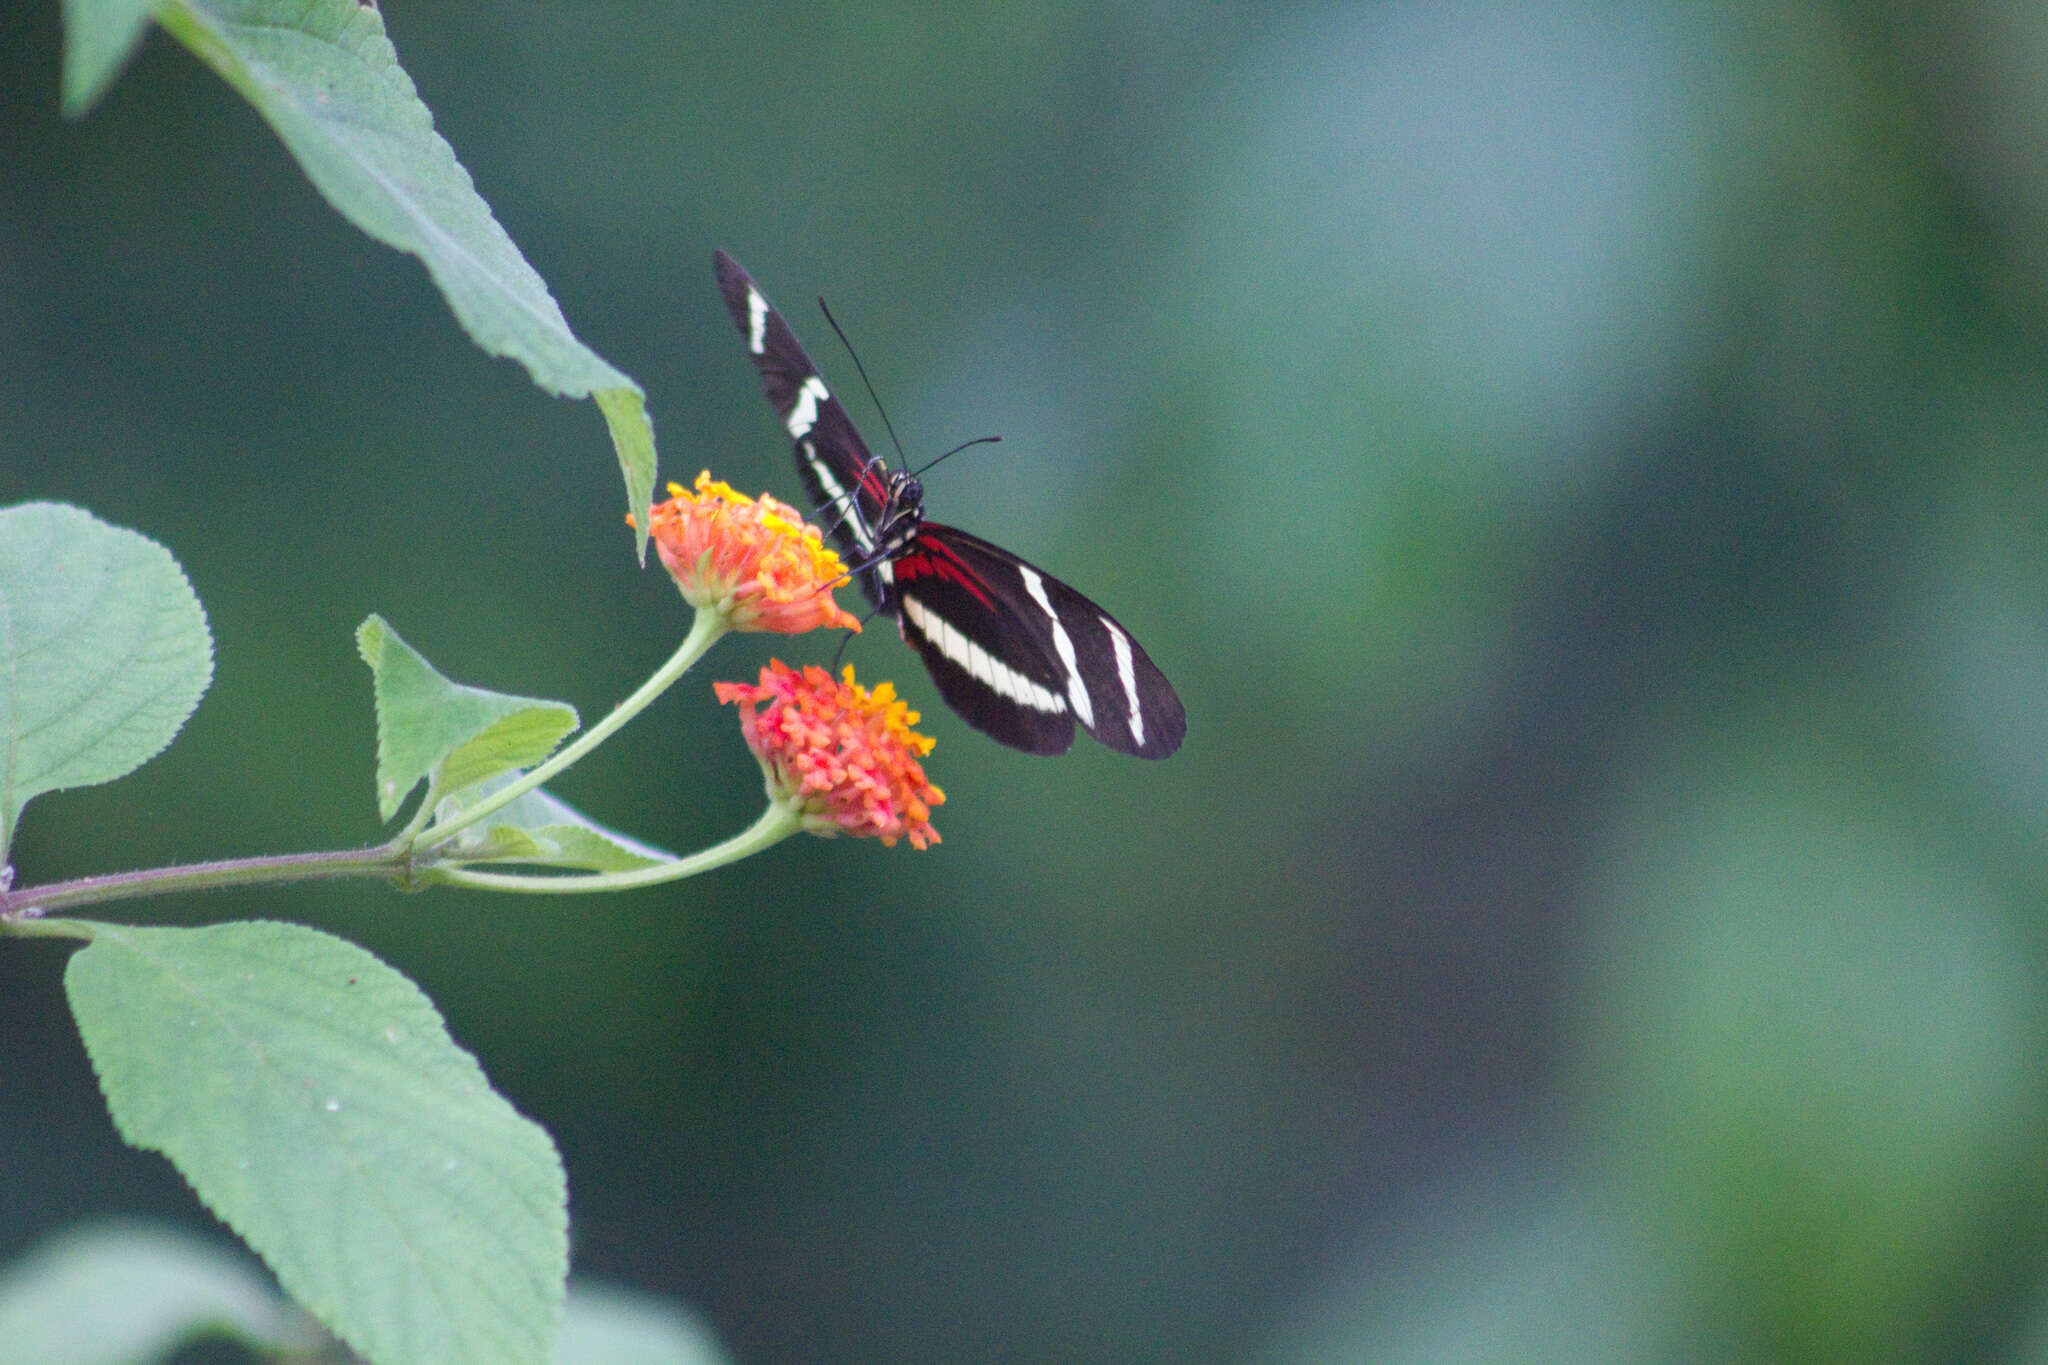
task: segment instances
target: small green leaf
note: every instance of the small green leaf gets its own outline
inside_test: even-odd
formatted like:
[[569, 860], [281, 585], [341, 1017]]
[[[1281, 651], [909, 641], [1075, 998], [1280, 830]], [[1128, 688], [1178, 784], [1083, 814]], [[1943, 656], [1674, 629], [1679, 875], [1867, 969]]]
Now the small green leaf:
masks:
[[579, 1279], [570, 1283], [563, 1327], [554, 1358], [554, 1365], [729, 1365], [730, 1359], [707, 1328], [693, 1316], [665, 1299], [612, 1286]]
[[265, 1259], [287, 1292], [351, 1346], [380, 1365], [542, 1362], [548, 1358], [559, 1322], [567, 1264], [565, 1176], [551, 1140], [493, 1090], [473, 1057], [453, 1043], [433, 1005], [410, 981], [359, 947], [301, 926], [258, 921], [191, 929], [94, 924], [94, 940], [70, 958], [66, 992], [117, 1127], [128, 1143], [167, 1155], [205, 1203]]
[[[538, 789], [521, 796], [476, 827], [462, 831], [446, 853], [450, 861], [465, 863], [493, 861], [601, 872], [626, 871], [677, 861], [676, 856], [604, 827], [546, 791]], [[445, 821], [512, 779], [508, 776], [483, 785], [471, 793], [443, 801], [436, 817]]]
[[635, 514], [636, 554], [644, 564], [649, 517], [645, 514], [651, 503], [656, 474], [656, 456], [651, 421], [646, 414], [644, 396], [635, 388], [618, 388], [596, 393], [596, 401], [607, 422], [626, 484], [629, 510]]
[[66, 117], [82, 117], [100, 98], [138, 46], [149, 21], [152, 0], [63, 0], [62, 11], [65, 31], [61, 108]]
[[165, 1357], [178, 1345], [202, 1334], [228, 1334], [267, 1354], [309, 1354], [326, 1339], [244, 1260], [200, 1239], [143, 1223], [110, 1221], [70, 1229], [47, 1238], [0, 1274], [0, 1339], [9, 1365], [119, 1365]]
[[203, 610], [175, 559], [164, 548], [135, 532], [109, 526], [76, 507], [33, 502], [0, 511], [0, 866], [4, 861], [22, 805], [42, 792], [105, 782], [126, 774], [166, 747], [190, 714], [212, 678], [211, 643]]
[[517, 360], [540, 388], [562, 396], [596, 396], [627, 478], [628, 509], [644, 519], [653, 482], [653, 437], [639, 386], [577, 340], [544, 283], [494, 217], [398, 62], [376, 6], [355, 0], [167, 0], [155, 9], [160, 23], [245, 97], [271, 126], [329, 204], [372, 238], [422, 259], [464, 329], [484, 352]]
[[564, 703], [502, 694], [454, 683], [438, 673], [379, 616], [371, 615], [357, 630], [358, 651], [373, 671], [378, 730], [378, 796], [380, 817], [388, 822], [420, 780], [431, 777], [435, 791], [455, 793], [509, 771], [538, 764], [579, 722], [575, 710]]

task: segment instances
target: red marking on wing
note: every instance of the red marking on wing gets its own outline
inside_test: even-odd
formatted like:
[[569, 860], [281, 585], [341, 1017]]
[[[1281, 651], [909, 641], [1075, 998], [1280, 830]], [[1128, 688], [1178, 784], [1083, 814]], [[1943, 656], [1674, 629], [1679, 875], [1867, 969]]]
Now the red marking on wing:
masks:
[[917, 542], [917, 549], [897, 559], [893, 566], [898, 582], [913, 581], [920, 576], [931, 576], [949, 580], [962, 586], [987, 609], [994, 610], [995, 606], [986, 582], [958, 557], [956, 553], [941, 540], [923, 536]]

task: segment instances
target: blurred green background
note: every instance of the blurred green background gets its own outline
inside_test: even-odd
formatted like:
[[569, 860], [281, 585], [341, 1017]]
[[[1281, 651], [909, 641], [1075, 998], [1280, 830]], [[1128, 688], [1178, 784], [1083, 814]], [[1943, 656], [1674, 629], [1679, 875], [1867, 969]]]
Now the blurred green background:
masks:
[[[853, 376], [808, 299], [829, 296], [916, 457], [998, 431], [929, 480], [932, 512], [1025, 553], [1115, 610], [1181, 688], [1191, 736], [1172, 762], [1016, 756], [966, 730], [883, 626], [849, 652], [926, 708], [944, 845], [930, 854], [808, 839], [676, 889], [567, 903], [333, 887], [132, 903], [153, 921], [285, 916], [351, 936], [420, 980], [502, 1089], [557, 1136], [570, 1169], [577, 1268], [694, 1305], [740, 1361], [2048, 1360], [2048, 6], [2010, 3], [922, 6], [388, 3], [385, 23], [439, 125], [584, 339], [648, 388], [666, 476], [798, 494], [793, 468], [710, 282], [714, 245], [748, 264], [845, 392]], [[37, 801], [16, 850], [25, 881], [178, 860], [373, 842], [371, 714], [350, 631], [375, 610], [452, 676], [601, 713], [668, 654], [685, 622], [666, 579], [633, 566], [613, 457], [594, 408], [549, 399], [468, 344], [416, 262], [371, 244], [325, 207], [250, 108], [160, 34], [86, 121], [59, 120], [57, 5], [0, 8], [0, 498], [72, 500], [173, 550], [211, 614], [218, 679], [179, 743], [126, 782]], [[85, 1215], [121, 1210], [213, 1228], [165, 1162], [117, 1142], [60, 997], [63, 946], [11, 943], [0, 958], [0, 1260]], [[759, 805], [758, 776], [702, 677], [556, 787], [598, 818], [680, 851], [741, 828]], [[710, 677], [831, 649], [812, 639], [721, 645]]]

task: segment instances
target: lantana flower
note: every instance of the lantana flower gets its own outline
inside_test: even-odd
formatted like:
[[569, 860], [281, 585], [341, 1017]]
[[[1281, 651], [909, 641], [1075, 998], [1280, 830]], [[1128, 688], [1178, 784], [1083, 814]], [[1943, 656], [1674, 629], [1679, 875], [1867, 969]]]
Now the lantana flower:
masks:
[[848, 580], [843, 562], [796, 510], [765, 494], [752, 500], [705, 472], [699, 474], [693, 491], [669, 483], [670, 499], [651, 508], [648, 529], [663, 563], [692, 607], [722, 611], [731, 630], [796, 634], [825, 625], [860, 630], [859, 621], [836, 604], [830, 593]]
[[946, 799], [940, 789], [928, 781], [919, 761], [935, 741], [910, 729], [919, 719], [885, 682], [871, 690], [856, 684], [850, 665], [838, 681], [816, 665], [795, 671], [778, 660], [761, 669], [759, 684], [716, 683], [713, 690], [719, 701], [740, 704], [743, 737], [762, 765], [771, 799], [797, 812], [809, 833], [879, 838], [888, 846], [905, 837], [919, 850], [941, 841], [930, 823], [931, 810]]

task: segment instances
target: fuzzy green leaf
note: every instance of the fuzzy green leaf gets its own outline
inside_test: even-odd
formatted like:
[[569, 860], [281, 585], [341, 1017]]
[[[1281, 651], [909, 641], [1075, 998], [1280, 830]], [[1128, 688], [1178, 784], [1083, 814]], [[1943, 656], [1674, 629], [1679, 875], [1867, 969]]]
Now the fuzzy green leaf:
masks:
[[635, 387], [600, 390], [594, 397], [608, 425], [627, 490], [629, 512], [633, 512], [637, 555], [644, 564], [649, 518], [646, 513], [652, 501], [657, 464], [651, 420], [646, 412], [644, 395]]
[[452, 1041], [432, 1004], [409, 980], [359, 947], [302, 926], [257, 921], [198, 928], [93, 926], [95, 937], [67, 964], [66, 991], [117, 1127], [128, 1143], [167, 1155], [206, 1204], [265, 1259], [289, 1295], [377, 1365], [538, 1364], [549, 1358], [560, 1318], [567, 1265], [565, 1178], [552, 1141], [493, 1090], [475, 1059]]
[[123, 67], [141, 41], [149, 22], [152, 0], [63, 0], [62, 9], [65, 33], [63, 61], [61, 107], [66, 117], [81, 117], [92, 108]]
[[166, 0], [155, 8], [159, 22], [241, 93], [273, 128], [327, 202], [370, 237], [422, 259], [463, 328], [483, 351], [520, 362], [538, 386], [559, 396], [596, 397], [626, 478], [629, 510], [644, 520], [654, 481], [654, 440], [639, 386], [576, 339], [546, 285], [492, 214], [399, 63], [376, 6], [353, 0]]
[[325, 1338], [245, 1260], [196, 1237], [141, 1223], [109, 1220], [53, 1234], [0, 1274], [0, 1339], [9, 1365], [119, 1365], [162, 1358], [178, 1345], [200, 1335], [225, 1334], [272, 1355], [312, 1353]]
[[570, 1283], [567, 1310], [553, 1365], [730, 1365], [730, 1359], [704, 1324], [669, 1301], [613, 1286], [579, 1280]]
[[[548, 792], [537, 789], [521, 796], [477, 826], [462, 831], [445, 852], [450, 861], [468, 863], [492, 861], [598, 872], [628, 871], [676, 861], [676, 856], [603, 826]], [[445, 821], [511, 778], [507, 777], [481, 786], [466, 796], [442, 801], [436, 817]]]
[[372, 614], [357, 630], [358, 651], [373, 671], [378, 730], [378, 796], [380, 817], [388, 821], [420, 780], [431, 778], [434, 792], [457, 793], [512, 770], [532, 767], [579, 725], [576, 711], [565, 703], [507, 695], [454, 683], [438, 672], [379, 617]]
[[0, 511], [0, 866], [4, 862], [22, 806], [39, 793], [109, 781], [133, 770], [168, 745], [193, 710], [212, 677], [211, 643], [204, 612], [176, 560], [163, 547], [133, 531], [112, 527], [76, 507], [33, 502]]

